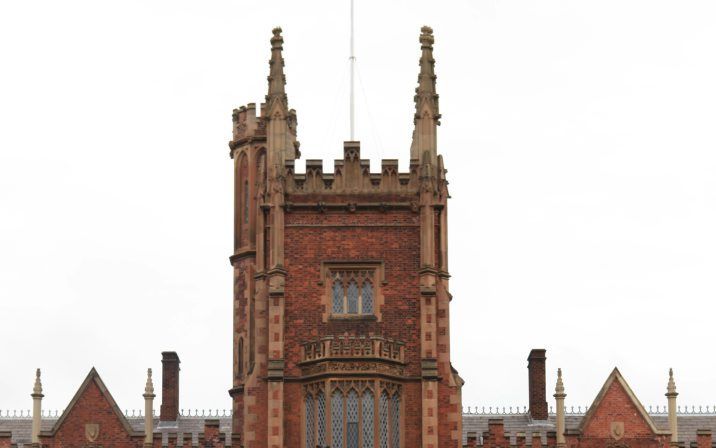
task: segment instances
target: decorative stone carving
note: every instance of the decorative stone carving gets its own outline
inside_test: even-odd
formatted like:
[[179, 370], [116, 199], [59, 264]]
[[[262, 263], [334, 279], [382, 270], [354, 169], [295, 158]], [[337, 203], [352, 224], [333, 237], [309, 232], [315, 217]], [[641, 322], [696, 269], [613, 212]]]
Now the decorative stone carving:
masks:
[[624, 435], [625, 430], [624, 427], [624, 423], [622, 422], [612, 422], [610, 428], [610, 433], [611, 437], [615, 440], [620, 440]]
[[404, 342], [397, 341], [377, 336], [373, 336], [369, 338], [352, 336], [329, 336], [324, 338], [308, 342], [303, 344], [303, 354], [301, 363], [308, 363], [326, 359], [367, 358], [367, 359], [376, 358], [393, 362], [404, 363]]
[[325, 361], [305, 366], [301, 369], [304, 376], [328, 375], [355, 374], [378, 374], [396, 377], [400, 377], [404, 376], [404, 368], [400, 365], [391, 364], [379, 361]]
[[85, 436], [88, 442], [95, 442], [99, 436], [100, 430], [100, 425], [96, 423], [89, 423], [85, 425]]

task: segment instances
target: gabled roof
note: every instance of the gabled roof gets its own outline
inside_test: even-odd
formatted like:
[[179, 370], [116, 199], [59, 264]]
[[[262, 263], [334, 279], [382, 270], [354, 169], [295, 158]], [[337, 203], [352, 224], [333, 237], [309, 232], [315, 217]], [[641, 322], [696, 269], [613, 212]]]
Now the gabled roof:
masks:
[[588, 424], [601, 404], [611, 386], [615, 381], [619, 384], [641, 416], [654, 434], [670, 434], [670, 431], [666, 431], [658, 429], [649, 415], [617, 368], [616, 366], [609, 376], [579, 425], [579, 431], [583, 433]]
[[74, 396], [59, 418], [55, 423], [51, 430], [47, 431], [42, 431], [40, 435], [53, 437], [60, 428], [80, 399], [86, 392], [89, 386], [94, 382], [98, 388], [103, 397], [110, 406], [112, 410], [129, 436], [143, 436], [144, 432], [133, 429], [125, 416], [121, 411], [94, 367], [92, 368]]

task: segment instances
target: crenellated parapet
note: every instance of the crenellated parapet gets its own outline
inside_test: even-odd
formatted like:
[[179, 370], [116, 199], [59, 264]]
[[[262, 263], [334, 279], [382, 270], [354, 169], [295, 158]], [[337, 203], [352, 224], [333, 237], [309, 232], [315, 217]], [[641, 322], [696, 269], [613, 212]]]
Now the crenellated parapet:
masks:
[[333, 172], [325, 172], [323, 166], [323, 160], [307, 159], [305, 173], [296, 173], [294, 161], [286, 161], [286, 193], [297, 195], [306, 194], [364, 195], [369, 194], [413, 194], [418, 192], [419, 171], [417, 165], [412, 165], [409, 172], [399, 172], [397, 159], [382, 159], [381, 164], [381, 170], [377, 173], [370, 173], [370, 160], [360, 158], [360, 142], [348, 141], [344, 143], [343, 159], [335, 159]]
[[[233, 158], [236, 149], [250, 143], [257, 143], [266, 142], [267, 136], [267, 128], [266, 103], [260, 103], [257, 111], [256, 103], [250, 103], [233, 110], [232, 117], [232, 139], [229, 143], [230, 151], [230, 156]], [[299, 144], [295, 139], [296, 135], [297, 116], [295, 109], [290, 109], [287, 118], [289, 134], [292, 136], [296, 153], [296, 158], [300, 157]]]

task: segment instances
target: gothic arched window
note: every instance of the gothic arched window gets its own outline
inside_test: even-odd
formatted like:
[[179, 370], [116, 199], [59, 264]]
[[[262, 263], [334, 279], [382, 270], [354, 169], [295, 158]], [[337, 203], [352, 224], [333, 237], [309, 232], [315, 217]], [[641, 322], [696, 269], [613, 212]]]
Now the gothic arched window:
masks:
[[380, 448], [388, 448], [388, 395], [386, 391], [382, 391], [380, 398], [379, 404], [380, 444]]
[[362, 289], [362, 310], [363, 314], [373, 314], [373, 290], [372, 285], [369, 279], [366, 279], [363, 284]]
[[331, 433], [332, 447], [343, 447], [343, 393], [337, 389], [332, 393], [331, 404]]
[[[304, 448], [326, 447], [337, 448], [401, 448], [400, 385], [377, 380], [359, 380], [337, 381], [333, 380], [328, 382], [317, 382], [305, 386], [304, 408], [305, 416]], [[330, 401], [326, 410], [325, 390], [330, 385]], [[330, 415], [330, 435], [326, 430], [326, 414]], [[374, 418], [378, 415], [378, 428], [375, 427]]]
[[241, 376], [243, 375], [244, 363], [244, 355], [243, 342], [243, 338], [239, 338], [237, 352], [238, 375]]
[[353, 389], [348, 393], [346, 405], [346, 440], [347, 448], [359, 448], [359, 400], [357, 392]]
[[248, 158], [244, 152], [239, 157], [236, 176], [235, 207], [235, 224], [237, 235], [237, 248], [242, 247], [248, 244], [248, 213], [250, 205], [250, 201], [248, 179], [249, 172], [248, 167]]
[[341, 281], [337, 278], [334, 282], [333, 286], [332, 303], [333, 303], [332, 310], [333, 314], [340, 314], [344, 312], [344, 294], [343, 285]]
[[312, 395], [307, 394], [305, 398], [306, 425], [306, 447], [314, 447], [315, 429], [315, 422], [314, 401]]
[[326, 447], [326, 420], [325, 416], [326, 412], [326, 404], [325, 395], [322, 390], [317, 393], [317, 420], [316, 418], [317, 426], [317, 436], [318, 446], [322, 447]]
[[362, 448], [373, 448], [374, 444], [374, 426], [373, 422], [374, 414], [374, 396], [372, 390], [367, 389], [363, 392], [362, 401], [362, 432], [363, 439]]
[[244, 188], [243, 206], [244, 222], [245, 225], [248, 225], [249, 221], [249, 212], [250, 208], [249, 193], [249, 189], [248, 180], [245, 180], [243, 188]]

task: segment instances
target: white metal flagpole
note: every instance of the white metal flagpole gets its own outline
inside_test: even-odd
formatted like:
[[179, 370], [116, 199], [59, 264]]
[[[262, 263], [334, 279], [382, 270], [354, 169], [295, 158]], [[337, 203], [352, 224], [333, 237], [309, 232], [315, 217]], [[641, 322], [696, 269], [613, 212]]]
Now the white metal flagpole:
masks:
[[355, 59], [354, 48], [354, 0], [351, 0], [350, 5], [350, 78], [350, 140], [355, 141], [355, 115], [354, 92]]

